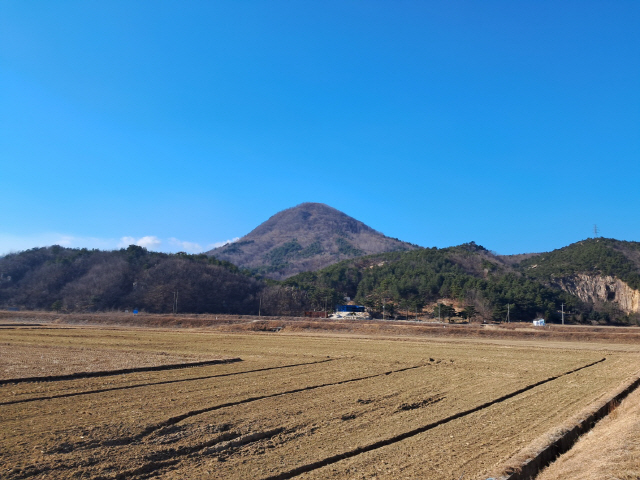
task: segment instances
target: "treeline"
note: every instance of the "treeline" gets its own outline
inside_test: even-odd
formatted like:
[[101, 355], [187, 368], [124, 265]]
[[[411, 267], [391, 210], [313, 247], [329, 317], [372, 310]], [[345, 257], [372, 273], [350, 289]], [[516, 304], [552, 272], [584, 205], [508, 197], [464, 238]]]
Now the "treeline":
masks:
[[508, 309], [511, 320], [530, 320], [539, 316], [549, 321], [559, 321], [561, 305], [579, 321], [607, 319], [601, 314], [568, 293], [546, 287], [541, 283], [527, 277], [503, 262], [482, 247], [473, 243], [442, 249], [421, 249], [408, 252], [380, 254], [341, 262], [317, 272], [302, 273], [285, 281], [284, 284], [307, 291], [312, 302], [320, 306], [325, 298], [339, 299], [345, 296], [351, 297], [355, 302], [366, 306], [379, 317], [383, 310], [388, 314], [422, 311], [425, 306], [447, 299], [465, 307], [472, 307], [475, 316], [488, 320], [506, 320]]
[[284, 305], [290, 310], [297, 308], [295, 303], [283, 301], [291, 289], [277, 285], [270, 285], [229, 263], [205, 255], [169, 254], [150, 252], [141, 247], [132, 245], [125, 249], [109, 251], [64, 248], [59, 246], [32, 249], [0, 258], [0, 306], [5, 308], [48, 309], [71, 312], [122, 310], [138, 310], [156, 313], [171, 313], [174, 307], [174, 296], [177, 291], [179, 312], [210, 313], [257, 314], [261, 306], [263, 314], [277, 314]]

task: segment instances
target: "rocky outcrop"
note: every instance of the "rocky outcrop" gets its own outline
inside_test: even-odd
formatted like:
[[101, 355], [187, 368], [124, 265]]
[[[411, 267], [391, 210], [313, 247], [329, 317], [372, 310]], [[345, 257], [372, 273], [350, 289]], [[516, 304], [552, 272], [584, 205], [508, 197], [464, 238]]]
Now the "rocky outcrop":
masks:
[[626, 313], [640, 313], [640, 291], [630, 288], [626, 283], [615, 277], [611, 276], [602, 276], [582, 274], [578, 274], [569, 277], [555, 278], [552, 281], [552, 285], [560, 288], [565, 291], [578, 297], [583, 301], [592, 303], [597, 301], [604, 302], [614, 302], [618, 305], [620, 309]]

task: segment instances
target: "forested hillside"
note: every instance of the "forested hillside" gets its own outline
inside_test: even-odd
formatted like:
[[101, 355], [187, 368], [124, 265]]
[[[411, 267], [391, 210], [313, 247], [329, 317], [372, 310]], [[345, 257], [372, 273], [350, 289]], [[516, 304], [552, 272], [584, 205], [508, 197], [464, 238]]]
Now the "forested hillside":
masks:
[[578, 242], [554, 251], [533, 256], [522, 261], [519, 266], [521, 271], [531, 278], [541, 281], [548, 281], [554, 277], [566, 277], [578, 274], [613, 276], [625, 282], [632, 288], [636, 290], [640, 289], [640, 243], [603, 238], [593, 238]]
[[65, 248], [56, 245], [49, 247], [37, 248], [0, 257], [0, 308], [39, 309], [67, 312], [84, 312], [118, 310], [137, 310], [153, 313], [170, 313], [174, 311], [174, 296], [177, 292], [177, 313], [208, 313], [261, 315], [301, 315], [304, 311], [313, 309], [314, 305], [306, 291], [254, 276], [250, 271], [240, 269], [234, 265], [203, 254], [191, 255], [183, 253], [171, 254], [152, 252], [135, 245], [116, 251], [107, 251]]
[[58, 246], [34, 249], [0, 258], [0, 306], [34, 309], [50, 309], [66, 311], [101, 311], [113, 309], [137, 309], [153, 312], [169, 312], [173, 310], [174, 292], [178, 292], [178, 309], [187, 312], [253, 313], [257, 311], [258, 293], [264, 286], [262, 282], [242, 272], [236, 266], [202, 255], [152, 253], [143, 248], [132, 245], [125, 249], [110, 252], [97, 250], [69, 249]]
[[408, 252], [380, 254], [341, 262], [317, 272], [306, 272], [289, 279], [284, 283], [306, 290], [318, 305], [323, 303], [323, 297], [339, 298], [347, 296], [379, 313], [385, 305], [386, 312], [418, 311], [427, 305], [439, 302], [449, 305], [454, 303], [462, 307], [474, 307], [470, 309], [483, 319], [505, 320], [508, 306], [511, 320], [531, 320], [540, 315], [550, 321], [559, 321], [562, 303], [566, 312], [572, 312], [566, 319], [577, 322], [618, 320], [624, 322], [630, 321], [628, 316], [610, 309], [605, 312], [599, 311], [575, 296], [561, 290], [548, 287], [533, 278], [529, 278], [500, 258], [474, 243], [459, 246], [443, 249], [425, 249]]

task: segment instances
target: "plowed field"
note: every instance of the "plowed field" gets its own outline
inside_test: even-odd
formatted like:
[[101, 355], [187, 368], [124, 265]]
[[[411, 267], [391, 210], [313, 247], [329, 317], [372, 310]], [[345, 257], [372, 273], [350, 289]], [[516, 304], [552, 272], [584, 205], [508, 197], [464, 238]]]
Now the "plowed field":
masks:
[[4, 360], [5, 365], [20, 365], [11, 371], [38, 372], [46, 376], [47, 352], [56, 354], [55, 371], [91, 371], [94, 366], [123, 365], [192, 362], [221, 358], [241, 358], [237, 362], [92, 377], [13, 383], [0, 385], [0, 478], [207, 478], [234, 479], [337, 478], [384, 478], [483, 479], [527, 445], [636, 376], [638, 355], [634, 348], [608, 350], [604, 345], [540, 344], [461, 342], [267, 334], [225, 334], [199, 331], [74, 328], [56, 329], [18, 328], [0, 331], [2, 355], [20, 354], [20, 360]]

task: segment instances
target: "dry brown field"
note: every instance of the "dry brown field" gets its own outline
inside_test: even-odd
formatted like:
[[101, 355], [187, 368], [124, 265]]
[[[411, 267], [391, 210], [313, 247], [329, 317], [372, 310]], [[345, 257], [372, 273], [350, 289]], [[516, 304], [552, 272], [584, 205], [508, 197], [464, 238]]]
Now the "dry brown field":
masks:
[[125, 369], [140, 369], [152, 367], [175, 365], [212, 360], [219, 357], [208, 355], [173, 354], [165, 352], [135, 351], [129, 350], [120, 351], [112, 349], [77, 347], [73, 346], [29, 345], [4, 344], [0, 343], [0, 381], [5, 381], [13, 379], [69, 375], [82, 372], [101, 372]]
[[5, 378], [75, 372], [103, 371], [133, 366], [169, 365], [224, 358], [241, 358], [237, 362], [102, 376], [0, 384], [0, 478], [176, 478], [249, 479], [322, 478], [393, 479], [398, 478], [470, 480], [499, 475], [533, 444], [601, 403], [638, 376], [640, 346], [603, 333], [601, 341], [566, 341], [564, 335], [554, 339], [505, 336], [445, 338], [407, 335], [400, 324], [398, 334], [320, 328], [303, 322], [276, 332], [237, 328], [243, 322], [227, 322], [225, 329], [203, 328], [178, 329], [15, 324], [0, 328], [0, 370]]

